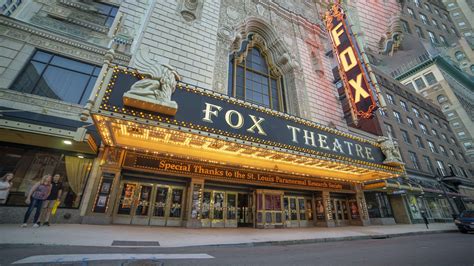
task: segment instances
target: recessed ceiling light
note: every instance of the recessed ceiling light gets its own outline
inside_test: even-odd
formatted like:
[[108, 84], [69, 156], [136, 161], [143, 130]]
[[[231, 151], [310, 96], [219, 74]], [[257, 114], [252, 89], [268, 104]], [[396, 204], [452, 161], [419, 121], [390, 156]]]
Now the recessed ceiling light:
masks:
[[63, 143], [67, 145], [72, 145], [72, 141], [68, 140], [63, 140]]
[[82, 159], [83, 158], [85, 157], [82, 155], [78, 155], [77, 157]]

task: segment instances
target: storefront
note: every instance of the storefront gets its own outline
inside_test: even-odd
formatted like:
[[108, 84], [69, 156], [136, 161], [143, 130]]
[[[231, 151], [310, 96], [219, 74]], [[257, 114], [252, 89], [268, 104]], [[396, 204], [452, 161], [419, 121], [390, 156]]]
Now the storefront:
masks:
[[90, 112], [105, 144], [99, 155], [100, 167], [93, 173], [87, 189], [90, 193], [84, 203], [84, 223], [109, 223], [169, 226], [204, 227], [250, 227], [265, 228], [359, 225], [368, 224], [367, 206], [361, 186], [366, 181], [387, 179], [403, 175], [405, 169], [398, 165], [385, 165], [380, 143], [358, 137], [299, 118], [209, 91], [178, 83], [171, 99], [173, 103], [151, 103], [139, 97], [130, 96], [129, 88], [144, 76], [133, 70], [119, 67], [105, 69], [101, 86], [95, 89], [95, 105], [90, 106]]

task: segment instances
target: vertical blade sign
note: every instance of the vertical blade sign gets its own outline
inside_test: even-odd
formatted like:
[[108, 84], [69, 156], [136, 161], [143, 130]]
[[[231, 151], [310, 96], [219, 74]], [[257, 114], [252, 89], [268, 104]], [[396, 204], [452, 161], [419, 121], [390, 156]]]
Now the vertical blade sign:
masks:
[[339, 72], [344, 85], [345, 91], [350, 103], [352, 113], [357, 120], [360, 117], [366, 119], [372, 118], [373, 114], [377, 107], [372, 91], [370, 80], [366, 69], [363, 64], [355, 38], [351, 35], [350, 30], [347, 24], [346, 16], [340, 4], [334, 4], [329, 11], [327, 11], [324, 18], [326, 26], [333, 44], [333, 50], [339, 65]]

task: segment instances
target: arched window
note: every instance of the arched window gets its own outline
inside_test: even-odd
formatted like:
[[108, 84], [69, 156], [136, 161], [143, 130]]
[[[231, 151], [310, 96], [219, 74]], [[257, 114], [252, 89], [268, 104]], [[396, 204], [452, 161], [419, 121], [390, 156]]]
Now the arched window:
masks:
[[444, 101], [448, 101], [447, 100], [446, 96], [442, 95], [439, 95], [437, 98], [437, 99], [440, 104], [446, 102]]
[[460, 51], [457, 51], [455, 54], [455, 56], [458, 61], [462, 61], [465, 57], [464, 53]]
[[256, 44], [251, 36], [248, 41], [244, 41], [242, 48], [239, 52], [235, 52], [230, 56], [228, 92], [229, 95], [249, 102], [279, 111], [285, 111], [283, 97], [283, 86], [282, 77], [277, 70], [270, 65], [268, 58], [262, 51], [258, 44]]

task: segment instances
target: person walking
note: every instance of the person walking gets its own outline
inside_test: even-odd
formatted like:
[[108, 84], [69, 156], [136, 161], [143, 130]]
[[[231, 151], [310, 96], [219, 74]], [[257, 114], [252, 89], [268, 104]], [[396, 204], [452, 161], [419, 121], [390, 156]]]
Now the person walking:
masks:
[[41, 219], [43, 226], [50, 226], [49, 220], [52, 212], [52, 210], [55, 204], [55, 202], [60, 200], [62, 193], [62, 183], [60, 180], [61, 176], [59, 174], [55, 174], [52, 179], [51, 188], [51, 192], [43, 204], [43, 208], [40, 221]]
[[42, 208], [43, 201], [48, 198], [51, 191], [51, 175], [44, 175], [40, 182], [36, 183], [30, 190], [25, 201], [25, 203], [29, 204], [28, 208], [25, 214], [23, 222], [22, 227], [26, 227], [30, 215], [34, 208], [37, 208], [35, 213], [33, 223], [34, 221], [33, 227], [39, 227], [40, 225], [38, 222]]
[[429, 222], [427, 217], [425, 211], [422, 211], [421, 214], [422, 217], [427, 229], [429, 229]]
[[0, 177], [0, 204], [6, 204], [10, 190], [12, 186], [12, 181], [14, 177], [13, 173], [9, 172], [10, 173], [6, 173], [1, 179]]

